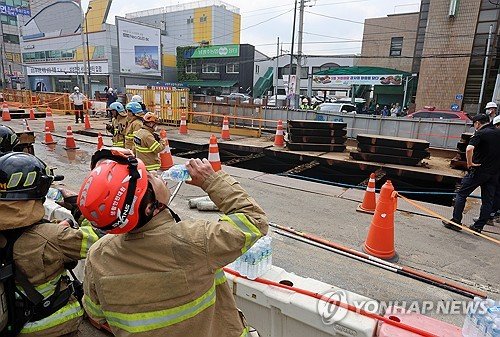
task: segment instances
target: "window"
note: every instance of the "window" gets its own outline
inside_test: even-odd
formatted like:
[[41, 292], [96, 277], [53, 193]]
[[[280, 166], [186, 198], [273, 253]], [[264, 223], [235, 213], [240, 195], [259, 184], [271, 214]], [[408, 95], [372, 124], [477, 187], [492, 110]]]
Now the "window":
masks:
[[255, 73], [258, 74], [259, 74], [260, 70], [260, 69], [259, 65], [256, 65], [255, 68]]
[[5, 0], [5, 4], [11, 6], [18, 7], [29, 8], [29, 1], [27, 0]]
[[17, 26], [17, 17], [15, 16], [13, 16], [2, 14], [1, 13], [0, 18], [2, 23], [7, 25], [16, 26]]
[[207, 22], [207, 16], [203, 15], [204, 16], [200, 17], [200, 21], [201, 23], [206, 22]]
[[239, 63], [230, 63], [226, 65], [226, 73], [231, 74], [235, 74], [239, 73]]
[[219, 73], [218, 65], [216, 64], [203, 64], [202, 67], [202, 73]]
[[196, 73], [195, 69], [194, 64], [187, 64], [185, 68], [185, 72], [191, 74], [192, 74]]
[[193, 24], [194, 20], [192, 17], [188, 17], [190, 18], [187, 18], [187, 24]]
[[10, 43], [19, 44], [19, 36], [12, 34], [8, 34], [4, 33], [3, 37], [3, 41], [7, 43]]
[[402, 52], [403, 41], [403, 37], [394, 37], [391, 39], [390, 56], [401, 56]]

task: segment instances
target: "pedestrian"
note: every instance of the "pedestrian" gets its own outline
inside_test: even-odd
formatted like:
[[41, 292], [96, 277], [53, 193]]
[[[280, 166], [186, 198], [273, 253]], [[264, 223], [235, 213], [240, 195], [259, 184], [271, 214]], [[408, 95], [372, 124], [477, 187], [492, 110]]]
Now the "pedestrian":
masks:
[[[479, 218], [468, 228], [480, 233], [488, 220], [493, 207], [495, 193], [499, 178], [500, 166], [500, 134], [500, 129], [489, 128], [489, 117], [484, 114], [479, 114], [472, 118], [473, 125], [476, 131], [470, 140], [466, 150], [467, 166], [469, 170], [462, 180], [461, 185], [456, 194], [452, 221], [458, 224], [461, 224], [462, 219], [467, 197], [478, 187], [481, 187], [481, 199], [482, 203]], [[447, 221], [442, 221], [445, 227], [455, 230], [462, 230]]]
[[5, 243], [0, 248], [0, 263], [3, 272], [13, 267], [14, 273], [11, 277], [3, 273], [1, 282], [6, 290], [2, 295], [2, 308], [14, 311], [7, 314], [9, 318], [7, 327], [0, 327], [0, 336], [16, 336], [20, 331], [20, 336], [60, 336], [76, 332], [83, 317], [84, 312], [78, 301], [83, 296], [80, 282], [72, 282], [67, 275], [66, 269], [69, 263], [75, 265], [78, 260], [86, 258], [88, 250], [98, 238], [91, 226], [74, 229], [66, 222], [55, 224], [44, 220], [45, 212], [43, 203], [50, 186], [54, 179], [46, 165], [38, 158], [30, 154], [22, 152], [12, 152], [0, 156], [0, 242]]
[[81, 122], [84, 123], [84, 103], [87, 99], [87, 98], [84, 94], [80, 93], [80, 91], [79, 87], [74, 87], [74, 91], [69, 97], [70, 101], [72, 102], [74, 106], [75, 116], [75, 123], [78, 124], [78, 120], [80, 117]]
[[149, 171], [156, 171], [160, 169], [160, 164], [159, 153], [165, 149], [165, 142], [161, 140], [158, 134], [156, 133], [158, 125], [158, 119], [155, 114], [151, 112], [147, 112], [143, 118], [143, 127], [134, 134], [134, 144], [137, 158], [141, 160], [145, 165], [146, 169]]
[[493, 123], [493, 119], [497, 116], [498, 105], [494, 102], [490, 102], [488, 103], [487, 104], [485, 108], [487, 116], [488, 115], [490, 123], [489, 122], [489, 127], [493, 128], [494, 127]]
[[[499, 179], [497, 183], [497, 187], [496, 187], [494, 200], [493, 207], [492, 211], [490, 215], [490, 220], [493, 222], [500, 222], [500, 176], [499, 174]], [[493, 124], [495, 128], [500, 130], [500, 116], [496, 116], [493, 121]]]
[[383, 106], [385, 107], [382, 109], [382, 116], [389, 116], [390, 114], [390, 112], [387, 106]]
[[143, 163], [123, 151], [120, 156], [102, 150], [95, 153], [92, 159], [92, 172], [84, 179], [78, 201], [81, 211], [94, 226], [114, 235], [105, 235], [91, 250], [87, 260], [83, 304], [90, 318], [100, 323], [107, 322], [115, 335], [123, 337], [139, 335], [143, 336], [194, 337], [224, 337], [247, 336], [248, 331], [237, 309], [234, 297], [228, 285], [222, 268], [235, 260], [268, 231], [268, 220], [263, 210], [247, 193], [236, 180], [223, 171], [214, 172], [207, 159], [191, 159], [185, 164], [192, 180], [188, 183], [203, 189], [224, 215], [218, 221], [181, 219], [167, 207], [171, 195], [164, 182], [153, 174], [147, 172]]
[[111, 124], [106, 124], [106, 130], [113, 135], [112, 139], [113, 147], [119, 147], [124, 148], [125, 144], [125, 131], [127, 127], [127, 112], [121, 103], [115, 102], [108, 107], [111, 112], [112, 119]]
[[117, 101], [117, 95], [113, 88], [109, 88], [106, 94], [107, 103], [107, 107], [108, 107], [113, 103]]
[[139, 130], [142, 126], [142, 116], [145, 116], [141, 106], [138, 102], [131, 102], [126, 105], [126, 109], [128, 114], [127, 126], [125, 132], [125, 148], [131, 150], [135, 154], [134, 139], [134, 133]]

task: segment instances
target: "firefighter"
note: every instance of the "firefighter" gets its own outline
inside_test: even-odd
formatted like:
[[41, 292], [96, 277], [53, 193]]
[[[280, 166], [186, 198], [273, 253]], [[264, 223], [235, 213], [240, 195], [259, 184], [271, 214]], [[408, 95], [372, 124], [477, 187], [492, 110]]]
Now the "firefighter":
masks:
[[106, 129], [113, 135], [112, 142], [114, 147], [119, 147], [123, 148], [125, 145], [125, 132], [127, 125], [127, 113], [123, 105], [119, 102], [115, 102], [110, 104], [109, 109], [111, 111], [112, 119], [112, 123], [106, 125]]
[[158, 118], [151, 112], [147, 112], [143, 118], [143, 125], [141, 129], [134, 134], [134, 144], [137, 158], [141, 160], [145, 164], [147, 171], [155, 171], [160, 169], [160, 160], [158, 154], [165, 149], [165, 142], [160, 139], [159, 135], [154, 132], [157, 131], [158, 123]]
[[[74, 263], [78, 260], [86, 258], [89, 248], [98, 238], [91, 226], [76, 229], [69, 227], [67, 223], [54, 224], [43, 220], [45, 213], [43, 203], [50, 186], [54, 179], [46, 165], [38, 158], [30, 154], [19, 152], [11, 152], [0, 157], [0, 234], [8, 243], [0, 248], [10, 247], [15, 272], [14, 276], [3, 280], [7, 290], [4, 295], [7, 299], [7, 308], [14, 311], [9, 317], [7, 330], [0, 330], [0, 336], [11, 336], [21, 329], [21, 336], [58, 336], [76, 332], [83, 316], [84, 311], [75, 297], [78, 293], [74, 282], [69, 281], [64, 264]], [[5, 254], [1, 254], [3, 267], [8, 262]]]
[[142, 117], [144, 113], [140, 104], [136, 102], [131, 102], [126, 105], [126, 109], [128, 113], [127, 122], [127, 126], [125, 132], [125, 148], [131, 150], [135, 153], [134, 140], [134, 133], [139, 130], [142, 126]]
[[249, 248], [268, 231], [268, 221], [263, 210], [232, 177], [222, 171], [215, 173], [207, 159], [192, 159], [185, 163], [192, 179], [189, 184], [200, 187], [206, 192], [224, 214], [217, 222], [206, 220], [182, 220], [167, 207], [170, 193], [164, 182], [152, 173], [148, 173], [142, 161], [112, 149], [98, 151], [92, 158], [92, 171], [84, 180], [80, 191], [78, 203], [82, 212], [92, 225], [114, 235], [106, 235], [92, 248], [87, 260], [83, 304], [90, 318], [101, 324], [107, 322], [116, 336], [223, 337], [247, 336], [248, 330], [239, 315], [234, 298], [221, 268], [232, 262]]
[[11, 152], [13, 151], [15, 146], [19, 145], [19, 139], [17, 135], [14, 131], [13, 129], [8, 126], [1, 124], [0, 125], [0, 156], [6, 153]]

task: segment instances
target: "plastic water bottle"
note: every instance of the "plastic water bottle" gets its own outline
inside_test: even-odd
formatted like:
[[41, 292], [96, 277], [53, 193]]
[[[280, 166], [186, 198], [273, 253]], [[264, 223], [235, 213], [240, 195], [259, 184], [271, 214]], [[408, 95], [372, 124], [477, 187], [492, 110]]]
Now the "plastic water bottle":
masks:
[[250, 249], [247, 253], [247, 257], [248, 271], [247, 278], [252, 280], [256, 279], [259, 275], [257, 275], [257, 255], [255, 251]]
[[46, 195], [47, 198], [52, 200], [56, 202], [63, 202], [64, 200], [64, 198], [62, 192], [58, 189], [50, 187]]
[[238, 271], [240, 275], [246, 277], [248, 274], [248, 256], [249, 255], [245, 254], [241, 257], [240, 267]]
[[486, 313], [484, 310], [480, 309], [476, 314], [474, 317], [473, 323], [474, 323], [471, 336], [474, 337], [482, 337], [481, 329], [481, 325], [484, 319], [485, 319]]
[[187, 169], [185, 165], [174, 165], [166, 171], [165, 171], [161, 174], [161, 178], [165, 181], [167, 180], [171, 180], [176, 182], [187, 181], [191, 180], [191, 178]]
[[486, 337], [500, 337], [500, 320], [498, 317], [494, 322], [488, 329], [487, 334], [486, 332]]
[[481, 302], [482, 301], [480, 297], [474, 297], [472, 302], [469, 302], [469, 304], [467, 312], [464, 323], [462, 329], [462, 336], [467, 337], [472, 337], [472, 331], [474, 326], [473, 321], [475, 314], [479, 309], [479, 306]]
[[492, 316], [488, 313], [487, 312], [483, 320], [481, 321], [480, 326], [480, 337], [486, 337], [486, 334], [493, 324], [494, 320]]

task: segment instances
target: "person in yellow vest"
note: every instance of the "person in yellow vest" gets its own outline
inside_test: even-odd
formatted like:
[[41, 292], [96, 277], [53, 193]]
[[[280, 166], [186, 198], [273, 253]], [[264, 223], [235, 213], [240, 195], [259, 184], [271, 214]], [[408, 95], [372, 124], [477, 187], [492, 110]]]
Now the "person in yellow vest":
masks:
[[111, 111], [112, 119], [112, 123], [106, 125], [106, 129], [113, 135], [112, 139], [113, 147], [121, 147], [121, 148], [125, 147], [125, 133], [127, 125], [127, 113], [123, 105], [119, 102], [115, 102], [110, 104], [108, 109]]
[[148, 171], [156, 171], [160, 169], [160, 164], [159, 153], [165, 149], [165, 143], [155, 132], [158, 126], [158, 118], [153, 112], [147, 112], [143, 118], [143, 127], [134, 134], [134, 144], [137, 158], [143, 161]]
[[135, 132], [142, 128], [142, 117], [144, 114], [143, 110], [141, 106], [138, 102], [131, 102], [126, 105], [126, 109], [128, 114], [128, 120], [127, 127], [125, 131], [125, 148], [131, 150], [135, 155], [134, 136]]

